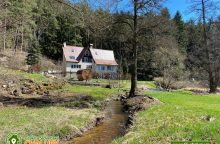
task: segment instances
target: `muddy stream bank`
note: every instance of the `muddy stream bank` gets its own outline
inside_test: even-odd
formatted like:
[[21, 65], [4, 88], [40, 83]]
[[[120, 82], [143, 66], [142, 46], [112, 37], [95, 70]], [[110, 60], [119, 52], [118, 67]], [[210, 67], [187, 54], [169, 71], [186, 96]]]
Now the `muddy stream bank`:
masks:
[[122, 111], [123, 107], [123, 106], [120, 101], [110, 101], [106, 108], [106, 110], [105, 119], [103, 123], [97, 126], [86, 132], [81, 136], [73, 139], [67, 142], [66, 144], [108, 144], [113, 140], [116, 138], [124, 135], [126, 130], [126, 124], [128, 117], [128, 115]]

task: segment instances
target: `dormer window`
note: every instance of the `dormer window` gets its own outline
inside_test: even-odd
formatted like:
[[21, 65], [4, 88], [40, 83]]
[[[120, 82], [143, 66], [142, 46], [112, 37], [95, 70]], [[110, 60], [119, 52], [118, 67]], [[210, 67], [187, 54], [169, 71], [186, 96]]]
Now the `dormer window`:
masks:
[[70, 59], [74, 59], [75, 61], [75, 56], [70, 56]]

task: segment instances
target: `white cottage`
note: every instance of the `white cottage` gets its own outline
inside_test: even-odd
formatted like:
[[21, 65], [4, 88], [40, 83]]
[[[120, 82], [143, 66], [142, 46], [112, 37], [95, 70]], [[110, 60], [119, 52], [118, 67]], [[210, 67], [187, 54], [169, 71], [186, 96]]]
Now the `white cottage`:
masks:
[[81, 47], [66, 45], [66, 43], [64, 43], [63, 50], [63, 65], [64, 73], [68, 74], [69, 73], [75, 73], [79, 70], [86, 69], [90, 69], [94, 72], [92, 73], [104, 74], [106, 73], [115, 74], [117, 73], [117, 69], [118, 65], [115, 59], [114, 54], [112, 50], [108, 50], [96, 49], [92, 47], [92, 43], [90, 46], [90, 47], [85, 48]]

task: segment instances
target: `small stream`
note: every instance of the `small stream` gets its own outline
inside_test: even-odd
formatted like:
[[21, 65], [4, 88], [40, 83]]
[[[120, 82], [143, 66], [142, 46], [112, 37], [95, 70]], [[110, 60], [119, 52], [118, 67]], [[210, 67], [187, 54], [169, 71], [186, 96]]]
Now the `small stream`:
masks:
[[127, 121], [127, 117], [128, 118], [126, 113], [122, 112], [122, 109], [123, 107], [120, 101], [110, 101], [106, 108], [106, 114], [104, 123], [86, 132], [80, 137], [75, 138], [67, 143], [68, 144], [108, 144], [113, 140], [118, 137], [123, 136], [125, 133], [125, 125]]

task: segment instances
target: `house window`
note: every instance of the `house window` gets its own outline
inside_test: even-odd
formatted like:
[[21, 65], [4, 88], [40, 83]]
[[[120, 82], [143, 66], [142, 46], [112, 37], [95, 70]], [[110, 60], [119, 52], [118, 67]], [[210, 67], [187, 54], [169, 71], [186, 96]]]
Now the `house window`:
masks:
[[105, 71], [105, 66], [101, 66], [101, 70], [104, 71]]
[[73, 64], [71, 66], [72, 69], [81, 69], [81, 65]]
[[74, 52], [74, 50], [71, 51]]
[[97, 65], [96, 69], [99, 71], [101, 71], [101, 66], [99, 65]]
[[70, 59], [75, 59], [75, 56], [70, 56]]
[[105, 69], [106, 69], [104, 65], [97, 65], [96, 68], [97, 71], [105, 71]]
[[92, 58], [90, 57], [83, 57], [82, 62], [89, 63], [93, 62], [92, 61]]
[[83, 62], [88, 62], [88, 57], [83, 57], [83, 61], [82, 59]]
[[92, 69], [92, 66], [91, 65], [87, 65], [86, 68], [88, 69]]
[[107, 66], [107, 71], [113, 71], [113, 66]]

